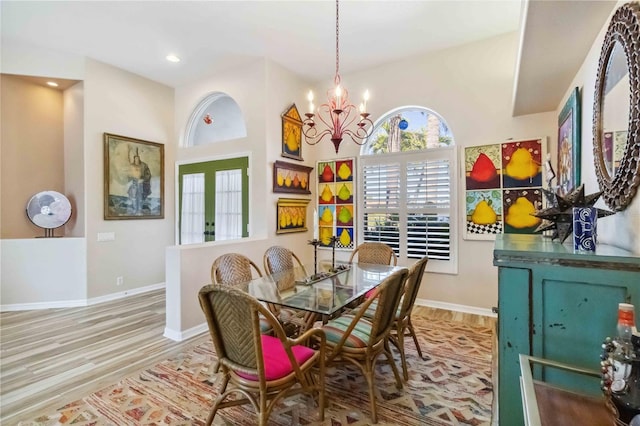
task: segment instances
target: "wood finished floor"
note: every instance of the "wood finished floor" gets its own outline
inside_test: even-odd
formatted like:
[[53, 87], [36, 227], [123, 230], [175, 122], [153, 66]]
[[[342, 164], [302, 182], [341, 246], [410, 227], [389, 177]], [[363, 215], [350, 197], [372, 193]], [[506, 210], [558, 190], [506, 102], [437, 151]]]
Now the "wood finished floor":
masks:
[[[207, 340], [209, 336], [205, 333], [183, 342], [175, 342], [163, 336], [165, 321], [165, 294], [163, 289], [89, 307], [0, 313], [0, 424], [13, 425], [32, 418], [115, 382], [119, 379], [174, 355], [184, 349]], [[494, 318], [416, 306], [414, 315], [489, 326], [495, 326]]]

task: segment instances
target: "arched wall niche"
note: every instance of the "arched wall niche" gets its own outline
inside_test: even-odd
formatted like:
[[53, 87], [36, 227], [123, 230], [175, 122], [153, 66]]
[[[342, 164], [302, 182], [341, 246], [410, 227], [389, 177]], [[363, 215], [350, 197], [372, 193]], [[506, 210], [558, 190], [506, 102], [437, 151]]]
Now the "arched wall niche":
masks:
[[228, 95], [222, 92], [212, 92], [202, 99], [190, 116], [185, 137], [185, 147], [189, 147], [209, 144], [218, 142], [246, 137], [246, 127], [244, 118], [241, 109], [234, 99]]

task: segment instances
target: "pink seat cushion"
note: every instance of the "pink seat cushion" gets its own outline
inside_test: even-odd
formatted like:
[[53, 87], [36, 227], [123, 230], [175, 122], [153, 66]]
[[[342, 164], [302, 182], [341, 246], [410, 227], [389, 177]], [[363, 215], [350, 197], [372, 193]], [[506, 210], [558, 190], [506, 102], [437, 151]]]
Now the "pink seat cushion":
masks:
[[[289, 359], [280, 339], [267, 335], [261, 335], [266, 380], [269, 381], [278, 379], [290, 374], [293, 370]], [[298, 365], [302, 365], [316, 353], [313, 349], [300, 345], [290, 347]], [[258, 380], [257, 376], [245, 373], [237, 372], [238, 375], [248, 380]]]

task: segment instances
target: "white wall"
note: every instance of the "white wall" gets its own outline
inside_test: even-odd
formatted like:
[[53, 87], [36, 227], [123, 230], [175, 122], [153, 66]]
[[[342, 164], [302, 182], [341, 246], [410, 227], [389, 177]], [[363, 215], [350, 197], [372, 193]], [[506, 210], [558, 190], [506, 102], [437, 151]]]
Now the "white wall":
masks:
[[[250, 238], [239, 241], [225, 241], [194, 245], [167, 247], [166, 257], [167, 327], [164, 335], [180, 340], [202, 329], [205, 320], [197, 300], [197, 292], [204, 285], [210, 282], [210, 267], [215, 258], [226, 252], [238, 252], [250, 257], [262, 270], [264, 250], [273, 245], [281, 245], [294, 250], [304, 263], [313, 260], [313, 251], [306, 241], [312, 238], [312, 232], [276, 235], [276, 205], [278, 197], [312, 199], [314, 196], [301, 196], [273, 193], [272, 167], [275, 160], [281, 160], [281, 115], [294, 101], [299, 108], [310, 85], [291, 72], [268, 60], [262, 59], [176, 89], [175, 116], [178, 139], [182, 140], [191, 114], [203, 98], [212, 92], [225, 92], [237, 102], [244, 115], [247, 128], [247, 137], [231, 141], [179, 149], [177, 154], [178, 162], [199, 161], [203, 158], [230, 157], [237, 154], [250, 156], [250, 217], [251, 229]], [[314, 166], [315, 162], [312, 151], [307, 151], [308, 146], [303, 146], [304, 165]], [[312, 221], [312, 213], [308, 212], [307, 221]]]
[[[126, 290], [162, 283], [164, 279], [165, 260], [164, 256], [166, 247], [173, 244], [174, 204], [174, 167], [176, 148], [173, 116], [174, 92], [172, 88], [100, 62], [87, 58], [84, 86], [84, 173], [85, 177], [88, 296], [92, 298]], [[164, 195], [165, 209], [164, 219], [128, 220], [103, 220], [104, 193], [103, 178], [103, 136], [104, 132], [165, 144], [165, 182]], [[97, 242], [97, 233], [115, 232], [115, 241]], [[115, 279], [121, 275], [125, 283], [117, 288]]]
[[[511, 102], [518, 38], [516, 32], [485, 40], [389, 64], [363, 72], [343, 76], [343, 85], [349, 89], [352, 102], [359, 102], [365, 89], [370, 89], [371, 97], [368, 106], [374, 120], [390, 110], [405, 105], [420, 105], [434, 110], [444, 117], [452, 131], [459, 151], [466, 146], [499, 143], [511, 138], [515, 140], [534, 137], [555, 137], [557, 116], [554, 112], [512, 118]], [[448, 275], [427, 273], [418, 297], [443, 304], [461, 305], [487, 309], [497, 305], [497, 268], [492, 267], [493, 241], [468, 241], [463, 239], [463, 218], [460, 216], [458, 240], [459, 275]], [[357, 156], [360, 148], [349, 140], [344, 140], [337, 157], [329, 140], [319, 145], [317, 157], [326, 158]], [[458, 189], [458, 215], [464, 214], [464, 180], [460, 179]], [[332, 84], [327, 80], [325, 90]], [[463, 165], [459, 163], [459, 177]]]
[[64, 161], [65, 165], [64, 172], [65, 194], [69, 199], [73, 209], [73, 213], [65, 228], [67, 236], [76, 237], [85, 237], [86, 204], [84, 174], [84, 85], [81, 81], [63, 92], [64, 103]]
[[0, 241], [1, 287], [0, 311], [74, 306], [83, 306], [86, 298], [86, 242], [84, 238], [33, 238], [31, 239], [4, 239]]
[[[558, 115], [574, 87], [579, 87], [582, 95], [581, 157], [581, 169], [582, 181], [585, 185], [585, 193], [590, 194], [598, 191], [599, 187], [595, 172], [595, 167], [593, 151], [593, 110], [597, 73], [601, 48], [610, 21], [610, 17], [602, 28], [584, 62], [566, 92], [562, 102], [555, 111]], [[640, 195], [637, 194], [627, 209], [614, 215], [598, 220], [598, 242], [617, 246], [640, 254]], [[601, 199], [595, 206], [609, 210]], [[613, 11], [612, 15], [618, 7], [626, 2], [621, 1]]]
[[[311, 260], [312, 250], [306, 243], [312, 233], [275, 236], [275, 203], [278, 196], [272, 193], [271, 162], [280, 158], [281, 146], [280, 114], [294, 101], [302, 114], [307, 108], [305, 97], [310, 85], [276, 64], [267, 61], [261, 68], [258, 62], [247, 69], [240, 69], [176, 91], [176, 120], [179, 128], [186, 123], [190, 112], [208, 92], [218, 90], [229, 94], [237, 101], [247, 118], [249, 144], [239, 141], [220, 147], [212, 146], [206, 152], [200, 147], [181, 150], [178, 156], [181, 160], [199, 155], [229, 154], [235, 150], [250, 149], [254, 158], [253, 167], [252, 200], [265, 200], [264, 208], [260, 207], [252, 214], [264, 216], [260, 221], [265, 227], [249, 240], [231, 243], [216, 243], [194, 247], [171, 247], [167, 249], [167, 300], [177, 300], [179, 307], [168, 307], [166, 335], [180, 340], [201, 329], [204, 320], [197, 302], [197, 289], [210, 281], [210, 266], [213, 259], [226, 251], [237, 251], [246, 255], [260, 265], [263, 251], [270, 245], [279, 244], [292, 248], [305, 259]], [[416, 58], [397, 62], [364, 72], [344, 76], [343, 83], [350, 91], [352, 101], [356, 102], [367, 87], [372, 91], [371, 110], [373, 118], [401, 105], [422, 105], [433, 109], [444, 116], [449, 124], [460, 147], [500, 142], [512, 138], [517, 139], [553, 136], [556, 128], [556, 115], [552, 113], [513, 118], [511, 114], [511, 101], [518, 34], [514, 33]], [[427, 274], [419, 297], [445, 305], [452, 304], [488, 309], [497, 304], [497, 271], [492, 265], [493, 241], [466, 241], [458, 238], [460, 262], [458, 275]], [[315, 166], [315, 160], [358, 156], [360, 147], [345, 139], [337, 156], [329, 140], [315, 146], [303, 145], [304, 164]], [[320, 82], [314, 88], [315, 93], [323, 93], [332, 83], [327, 80], [325, 89]], [[263, 138], [254, 141], [255, 128], [264, 128]], [[319, 258], [330, 257], [330, 251], [320, 251]], [[345, 259], [350, 253], [340, 251], [336, 257]], [[462, 180], [458, 191], [463, 193]], [[266, 142], [266, 147], [254, 146]]]

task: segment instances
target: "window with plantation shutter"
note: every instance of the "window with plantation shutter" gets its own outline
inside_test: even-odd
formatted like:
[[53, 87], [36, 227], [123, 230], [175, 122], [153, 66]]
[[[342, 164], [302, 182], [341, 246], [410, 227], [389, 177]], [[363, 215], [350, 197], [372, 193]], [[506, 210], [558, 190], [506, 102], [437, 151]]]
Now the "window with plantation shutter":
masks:
[[452, 135], [443, 119], [431, 110], [415, 107], [407, 107], [392, 111], [376, 123], [372, 135], [362, 149], [359, 169], [362, 201], [360, 210], [363, 240], [383, 242], [393, 248], [400, 261], [409, 264], [425, 255], [429, 257], [428, 270], [432, 272], [457, 273], [457, 256], [455, 240], [457, 219], [455, 215], [455, 182], [456, 158]]

